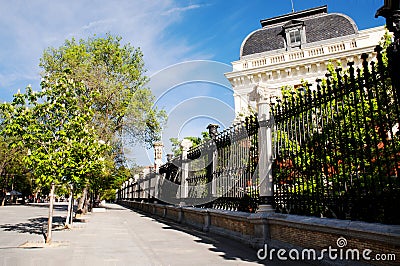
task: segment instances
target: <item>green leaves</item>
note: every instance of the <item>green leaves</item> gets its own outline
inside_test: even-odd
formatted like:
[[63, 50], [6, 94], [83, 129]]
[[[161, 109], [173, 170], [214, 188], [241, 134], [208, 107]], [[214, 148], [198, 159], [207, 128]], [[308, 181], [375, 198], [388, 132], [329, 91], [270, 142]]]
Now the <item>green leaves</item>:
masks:
[[24, 149], [24, 165], [29, 169], [39, 185], [45, 185], [52, 182], [63, 183], [74, 182], [78, 188], [91, 185], [93, 189], [101, 190], [120, 185], [114, 182], [115, 176], [118, 171], [116, 164], [117, 159], [122, 157], [121, 132], [125, 132], [130, 140], [145, 142], [149, 144], [158, 139], [162, 124], [166, 116], [164, 112], [153, 108], [154, 100], [150, 90], [144, 86], [148, 80], [145, 74], [143, 55], [140, 49], [121, 42], [121, 38], [109, 34], [102, 38], [95, 37], [84, 40], [66, 40], [64, 44], [58, 48], [47, 48], [40, 60], [40, 65], [43, 69], [41, 86], [41, 90], [35, 93], [30, 86], [23, 93], [19, 92], [15, 95], [12, 102], [0, 105], [0, 112], [2, 116], [0, 132], [8, 140], [7, 146], [13, 149]]
[[6, 114], [6, 118], [3, 123], [5, 126], [1, 133], [16, 140], [11, 145], [28, 148], [30, 152], [25, 156], [24, 161], [35, 177], [38, 184], [77, 182], [83, 185], [87, 183], [88, 175], [94, 173], [101, 174], [102, 168], [102, 158], [109, 148], [99, 137], [90, 124], [93, 119], [92, 103], [91, 96], [86, 94], [85, 86], [81, 83], [75, 81], [65, 74], [61, 74], [57, 79], [42, 79], [42, 92], [34, 92], [29, 86], [24, 93], [15, 95], [13, 102], [2, 107]]
[[70, 71], [69, 76], [76, 80], [81, 81], [85, 86], [85, 95], [90, 93], [94, 100], [92, 106], [95, 117], [91, 123], [104, 141], [110, 141], [113, 146], [119, 146], [118, 134], [123, 131], [130, 135], [129, 139], [150, 144], [159, 138], [162, 124], [166, 117], [164, 113], [152, 108], [153, 104], [153, 97], [149, 89], [144, 87], [148, 80], [145, 73], [142, 51], [138, 48], [134, 48], [129, 44], [122, 45], [120, 37], [107, 34], [105, 38], [98, 38], [94, 37], [78, 42], [74, 39], [66, 41], [64, 45], [56, 49], [51, 47], [45, 51], [40, 61], [40, 65], [44, 70], [43, 76], [47, 76], [51, 79], [67, 69]]

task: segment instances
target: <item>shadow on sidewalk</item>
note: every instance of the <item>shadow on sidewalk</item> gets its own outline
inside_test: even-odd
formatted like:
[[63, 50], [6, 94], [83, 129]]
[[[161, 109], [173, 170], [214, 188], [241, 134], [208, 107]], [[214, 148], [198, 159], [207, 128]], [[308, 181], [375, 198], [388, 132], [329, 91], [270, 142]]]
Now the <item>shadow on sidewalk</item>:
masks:
[[[55, 203], [53, 206], [54, 210], [63, 211], [67, 211], [68, 207], [68, 203], [64, 202], [62, 203]], [[28, 206], [33, 207], [45, 208], [49, 208], [49, 203], [30, 203], [24, 206]], [[74, 205], [74, 208], [76, 208], [76, 205]]]
[[[11, 231], [23, 234], [26, 233], [32, 234], [41, 235], [45, 238], [46, 238], [47, 223], [48, 219], [47, 217], [38, 217], [36, 218], [32, 218], [28, 220], [28, 222], [21, 223], [15, 224], [8, 224], [0, 225], [0, 229], [3, 229], [3, 231]], [[59, 231], [65, 229], [61, 226], [63, 226], [65, 219], [65, 217], [57, 216], [53, 216], [53, 231]]]
[[291, 260], [283, 261], [275, 260], [271, 261], [265, 260], [260, 260], [257, 256], [257, 249], [252, 248], [248, 245], [223, 236], [212, 233], [202, 231], [194, 228], [188, 225], [181, 224], [155, 215], [138, 210], [124, 207], [125, 208], [137, 214], [141, 217], [151, 218], [155, 222], [163, 224], [163, 230], [173, 230], [191, 235], [199, 238], [193, 241], [210, 245], [209, 251], [218, 253], [225, 261], [242, 261], [262, 265], [287, 266], [295, 266], [310, 265], [309, 263], [302, 261], [289, 261]]
[[[223, 253], [219, 255], [226, 260], [238, 261], [239, 260], [247, 262], [256, 263], [261, 265], [265, 265], [265, 262], [260, 261], [257, 257], [257, 251], [249, 246], [234, 240], [221, 236], [214, 234], [207, 233], [186, 225], [181, 224], [147, 213], [137, 210], [126, 208], [138, 214], [142, 217], [152, 218], [153, 221], [158, 222], [164, 224], [163, 229], [166, 230], [173, 230], [186, 233], [199, 238], [198, 240], [194, 240], [195, 242], [207, 244], [214, 246], [208, 249], [212, 252]], [[291, 265], [296, 265], [294, 264], [288, 264]]]
[[207, 244], [214, 246], [208, 250], [219, 253], [224, 253], [219, 255], [225, 259], [223, 260], [231, 260], [236, 261], [239, 259], [243, 261], [262, 264], [257, 257], [256, 254], [257, 251], [246, 245], [237, 241], [232, 240], [225, 237], [200, 231], [184, 225], [174, 223], [169, 221], [156, 219], [159, 222], [166, 224], [162, 229], [169, 230], [175, 230], [180, 232], [184, 232], [200, 239], [194, 240], [195, 242]]

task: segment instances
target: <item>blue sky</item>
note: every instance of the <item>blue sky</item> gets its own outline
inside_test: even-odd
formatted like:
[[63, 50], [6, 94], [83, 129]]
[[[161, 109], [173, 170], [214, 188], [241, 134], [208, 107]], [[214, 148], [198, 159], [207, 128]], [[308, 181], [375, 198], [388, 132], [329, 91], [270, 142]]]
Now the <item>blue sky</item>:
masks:
[[[261, 19], [277, 16], [291, 12], [291, 0], [285, 0], [207, 0], [156, 0], [152, 1], [140, 0], [97, 0], [93, 1], [77, 0], [62, 1], [46, 0], [0, 0], [0, 101], [8, 101], [12, 99], [12, 94], [30, 84], [35, 89], [39, 89], [40, 77], [39, 59], [45, 47], [59, 47], [65, 39], [82, 38], [109, 33], [121, 36], [123, 41], [143, 50], [147, 73], [152, 79], [149, 85], [154, 92], [159, 106], [165, 108], [171, 116], [163, 136], [163, 141], [168, 142], [169, 137], [182, 137], [186, 135], [199, 135], [205, 128], [209, 122], [219, 123], [222, 127], [228, 126], [233, 116], [233, 102], [232, 91], [222, 73], [229, 71], [231, 62], [239, 59], [240, 46], [244, 38], [251, 32], [259, 28]], [[383, 5], [383, 0], [293, 0], [295, 11], [328, 4], [328, 13], [341, 12], [353, 18], [360, 30], [385, 24], [384, 18], [374, 18], [375, 11]], [[138, 164], [148, 164], [152, 161], [151, 154], [143, 156], [146, 151], [139, 146], [129, 147]], [[166, 142], [165, 154], [170, 148]]]

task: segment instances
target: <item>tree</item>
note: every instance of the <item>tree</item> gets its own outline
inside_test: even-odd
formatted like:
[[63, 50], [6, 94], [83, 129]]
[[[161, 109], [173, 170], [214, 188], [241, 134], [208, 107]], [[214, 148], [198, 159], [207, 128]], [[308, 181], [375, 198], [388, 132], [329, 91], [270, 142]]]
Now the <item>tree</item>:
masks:
[[[51, 80], [44, 79], [41, 84], [42, 88], [41, 92], [34, 92], [29, 86], [24, 93], [16, 93], [12, 103], [6, 103], [1, 106], [4, 116], [2, 134], [12, 140], [9, 146], [11, 148], [21, 147], [26, 149], [27, 153], [24, 157], [24, 162], [39, 186], [46, 186], [73, 183], [78, 187], [86, 187], [89, 183], [91, 177], [100, 176], [103, 170], [104, 155], [109, 146], [97, 135], [95, 130], [89, 125], [95, 115], [92, 109], [94, 91], [88, 94], [84, 85], [69, 78], [68, 74], [63, 74]], [[50, 226], [47, 242], [51, 241], [49, 237], [51, 230]], [[49, 225], [51, 220], [49, 216]]]
[[[31, 194], [32, 186], [29, 174], [23, 162], [23, 157], [27, 150], [23, 147], [15, 147], [11, 148], [8, 144], [13, 140], [2, 135], [0, 137], [0, 191], [1, 206], [4, 206], [6, 198], [6, 193], [10, 191], [15, 190], [20, 192], [25, 196]], [[2, 108], [0, 108], [0, 133], [4, 126], [4, 113], [2, 112]]]
[[111, 142], [116, 156], [120, 149], [120, 138], [123, 131], [133, 141], [142, 141], [150, 145], [159, 138], [162, 123], [165, 118], [165, 114], [153, 107], [153, 97], [150, 90], [144, 86], [148, 80], [145, 74], [143, 55], [139, 48], [134, 48], [129, 44], [121, 45], [121, 38], [107, 34], [105, 38], [89, 38], [78, 42], [74, 39], [65, 41], [64, 45], [58, 48], [50, 48], [45, 51], [40, 61], [40, 65], [43, 69], [43, 77], [51, 78], [68, 69], [70, 71], [69, 76], [75, 80], [82, 81], [86, 87], [86, 93], [97, 92], [93, 102], [94, 119], [91, 123], [103, 140]]
[[[93, 94], [92, 108], [94, 116], [92, 120], [88, 122], [94, 129], [101, 139], [110, 144], [111, 148], [105, 159], [105, 164], [108, 168], [106, 176], [96, 175], [96, 181], [93, 177], [89, 185], [93, 187], [97, 199], [102, 198], [100, 194], [111, 188], [115, 190], [113, 179], [118, 168], [124, 165], [125, 159], [123, 152], [123, 142], [143, 142], [150, 146], [154, 141], [159, 139], [159, 134], [165, 118], [165, 113], [153, 107], [154, 98], [149, 89], [145, 86], [148, 81], [145, 72], [142, 52], [139, 48], [135, 48], [129, 44], [122, 44], [120, 37], [108, 34], [103, 38], [94, 36], [85, 40], [66, 40], [64, 44], [58, 48], [47, 48], [40, 60], [40, 65], [43, 69], [42, 76], [52, 82], [60, 74], [68, 70], [68, 77], [80, 81], [85, 85], [85, 95]], [[81, 194], [86, 195], [86, 190]]]
[[[195, 147], [206, 141], [210, 139], [209, 134], [208, 132], [204, 131], [205, 132], [201, 132], [202, 137], [194, 137], [192, 136], [184, 137], [184, 139], [187, 139], [191, 141], [193, 145], [192, 147]], [[182, 152], [182, 148], [181, 150], [180, 144], [182, 141], [177, 138], [170, 138], [170, 141], [172, 145], [172, 151], [174, 155], [175, 156], [179, 156]]]
[[[12, 103], [2, 105], [7, 111], [3, 133], [7, 136], [14, 137], [15, 141], [9, 146], [14, 147], [26, 147], [28, 152], [24, 160], [40, 184], [48, 184], [54, 181], [58, 183], [73, 182], [78, 183], [82, 182], [82, 176], [97, 170], [102, 160], [101, 155], [107, 145], [98, 136], [95, 131], [89, 124], [93, 117], [93, 113], [90, 103], [83, 95], [85, 91], [84, 85], [76, 82], [65, 75], [59, 78], [57, 83], [53, 84], [46, 80], [42, 81], [42, 92], [34, 92], [29, 86], [24, 94], [20, 93], [16, 94]], [[87, 105], [83, 105], [79, 102], [83, 97]]]
[[0, 191], [1, 206], [4, 206], [6, 198], [6, 193], [10, 191], [15, 190], [20, 192], [24, 195], [31, 195], [31, 183], [28, 175], [27, 170], [23, 162], [23, 158], [24, 148], [18, 147], [10, 148], [7, 140], [4, 136], [0, 136]]

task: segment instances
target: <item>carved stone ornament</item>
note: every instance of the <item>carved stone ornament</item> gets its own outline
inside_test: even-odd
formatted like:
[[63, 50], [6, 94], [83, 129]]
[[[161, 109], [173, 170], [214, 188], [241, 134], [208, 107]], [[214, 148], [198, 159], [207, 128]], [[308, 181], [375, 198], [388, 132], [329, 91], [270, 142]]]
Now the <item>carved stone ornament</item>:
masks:
[[249, 100], [250, 101], [254, 101], [258, 103], [258, 102], [268, 100], [270, 97], [278, 95], [277, 94], [277, 89], [275, 88], [270, 88], [265, 85], [262, 85], [258, 83], [254, 86], [252, 91], [248, 94]]

